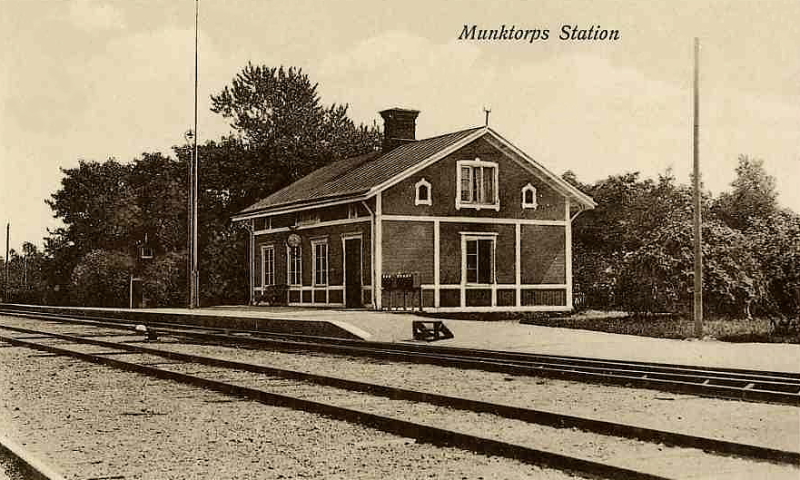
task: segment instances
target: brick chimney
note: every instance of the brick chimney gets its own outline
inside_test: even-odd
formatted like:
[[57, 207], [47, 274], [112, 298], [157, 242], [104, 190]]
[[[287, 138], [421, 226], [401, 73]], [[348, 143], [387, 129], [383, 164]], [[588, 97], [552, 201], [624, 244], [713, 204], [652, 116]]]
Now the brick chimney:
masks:
[[420, 112], [416, 110], [397, 108], [392, 108], [379, 112], [384, 121], [384, 129], [383, 152], [388, 152], [397, 147], [406, 143], [416, 141], [415, 132], [415, 120]]

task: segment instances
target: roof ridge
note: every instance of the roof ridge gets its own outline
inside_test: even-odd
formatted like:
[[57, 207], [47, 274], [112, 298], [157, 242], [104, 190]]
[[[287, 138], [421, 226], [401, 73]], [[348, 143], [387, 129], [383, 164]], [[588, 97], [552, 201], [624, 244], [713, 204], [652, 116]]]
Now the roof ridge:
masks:
[[476, 130], [484, 128], [486, 128], [482, 126], [478, 126], [476, 127], [472, 127], [456, 131], [446, 133], [418, 140], [416, 140], [417, 142], [431, 140], [451, 135], [458, 134], [469, 131], [474, 130]]

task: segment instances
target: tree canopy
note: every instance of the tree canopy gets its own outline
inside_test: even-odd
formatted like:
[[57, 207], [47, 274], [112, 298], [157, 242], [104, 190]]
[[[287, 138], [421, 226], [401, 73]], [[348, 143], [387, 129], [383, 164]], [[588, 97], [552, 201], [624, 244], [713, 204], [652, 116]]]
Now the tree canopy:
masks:
[[[212, 110], [231, 121], [232, 134], [199, 145], [199, 247], [203, 304], [241, 302], [247, 299], [246, 233], [230, 224], [231, 215], [325, 164], [341, 158], [368, 152], [380, 145], [381, 135], [376, 127], [357, 126], [348, 116], [346, 105], [322, 105], [316, 86], [301, 69], [246, 65], [220, 93], [212, 96]], [[45, 275], [51, 299], [55, 284], [61, 287], [58, 301], [88, 303], [92, 291], [97, 297], [91, 304], [117, 305], [125, 298], [126, 278], [133, 273], [145, 277], [144, 290], [152, 301], [162, 305], [179, 305], [184, 301], [187, 228], [187, 169], [192, 150], [188, 144], [174, 147], [174, 158], [157, 152], [146, 153], [126, 164], [113, 159], [102, 162], [81, 160], [75, 168], [63, 169], [62, 185], [47, 202], [64, 225], [45, 239]], [[146, 241], [157, 257], [150, 264], [137, 263], [137, 248]]]
[[[690, 312], [693, 292], [693, 271], [692, 194], [689, 186], [677, 185], [669, 171], [656, 180], [641, 180], [637, 172], [612, 176], [591, 185], [581, 185], [574, 173], [568, 172], [563, 177], [593, 197], [599, 206], [579, 216], [573, 225], [575, 280], [591, 306], [650, 312]], [[749, 316], [754, 309], [762, 313], [793, 313], [800, 307], [797, 293], [800, 286], [800, 217], [795, 213], [777, 209], [775, 180], [765, 172], [762, 161], [740, 155], [736, 179], [731, 183], [732, 191], [721, 194], [715, 201], [708, 192], [703, 192], [701, 206], [703, 210], [704, 304], [711, 311]]]

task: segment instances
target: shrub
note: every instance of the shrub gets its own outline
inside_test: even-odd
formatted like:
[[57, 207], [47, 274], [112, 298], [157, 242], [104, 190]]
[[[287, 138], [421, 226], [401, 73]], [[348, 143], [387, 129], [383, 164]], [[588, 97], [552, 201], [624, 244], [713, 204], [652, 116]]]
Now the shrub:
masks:
[[71, 277], [71, 293], [75, 304], [85, 306], [108, 307], [126, 307], [129, 302], [129, 295], [130, 275], [133, 270], [134, 262], [130, 256], [119, 252], [102, 250], [94, 250], [83, 257], [73, 270]]
[[186, 259], [181, 253], [170, 252], [163, 255], [159, 255], [144, 267], [142, 273], [142, 280], [143, 294], [149, 306], [173, 307], [182, 306], [186, 303], [187, 279]]

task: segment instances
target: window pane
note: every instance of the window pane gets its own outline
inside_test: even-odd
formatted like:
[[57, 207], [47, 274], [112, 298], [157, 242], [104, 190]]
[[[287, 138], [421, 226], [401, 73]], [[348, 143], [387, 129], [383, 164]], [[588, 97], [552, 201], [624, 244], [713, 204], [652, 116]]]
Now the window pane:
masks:
[[326, 284], [328, 283], [328, 248], [327, 244], [322, 245], [323, 249], [323, 253], [322, 257], [323, 267], [322, 272], [323, 274], [321, 283]]
[[494, 186], [495, 178], [495, 171], [493, 167], [483, 167], [483, 187], [484, 197], [482, 200], [483, 203], [489, 204], [493, 204], [495, 201], [495, 190]]
[[300, 247], [291, 248], [287, 248], [288, 283], [291, 285], [301, 285], [301, 252]]
[[473, 240], [467, 241], [466, 262], [466, 281], [469, 283], [476, 283], [478, 280], [478, 266], [477, 241]]
[[274, 285], [274, 271], [275, 267], [274, 256], [274, 248], [263, 249], [264, 286]]
[[428, 187], [425, 185], [420, 185], [419, 188], [419, 192], [418, 196], [420, 201], [427, 201], [428, 199]]
[[327, 249], [327, 244], [316, 244], [314, 247], [315, 281], [314, 283], [318, 285], [323, 285], [327, 284], [328, 273], [327, 270], [328, 266]]
[[472, 192], [471, 183], [471, 175], [472, 169], [469, 167], [462, 167], [461, 170], [461, 201], [465, 202], [469, 202], [471, 199], [471, 190]]
[[472, 191], [472, 196], [473, 202], [478, 203], [483, 203], [483, 199], [481, 194], [482, 174], [482, 170], [479, 166], [473, 169]]
[[494, 241], [490, 240], [478, 240], [478, 283], [493, 283], [492, 247]]

